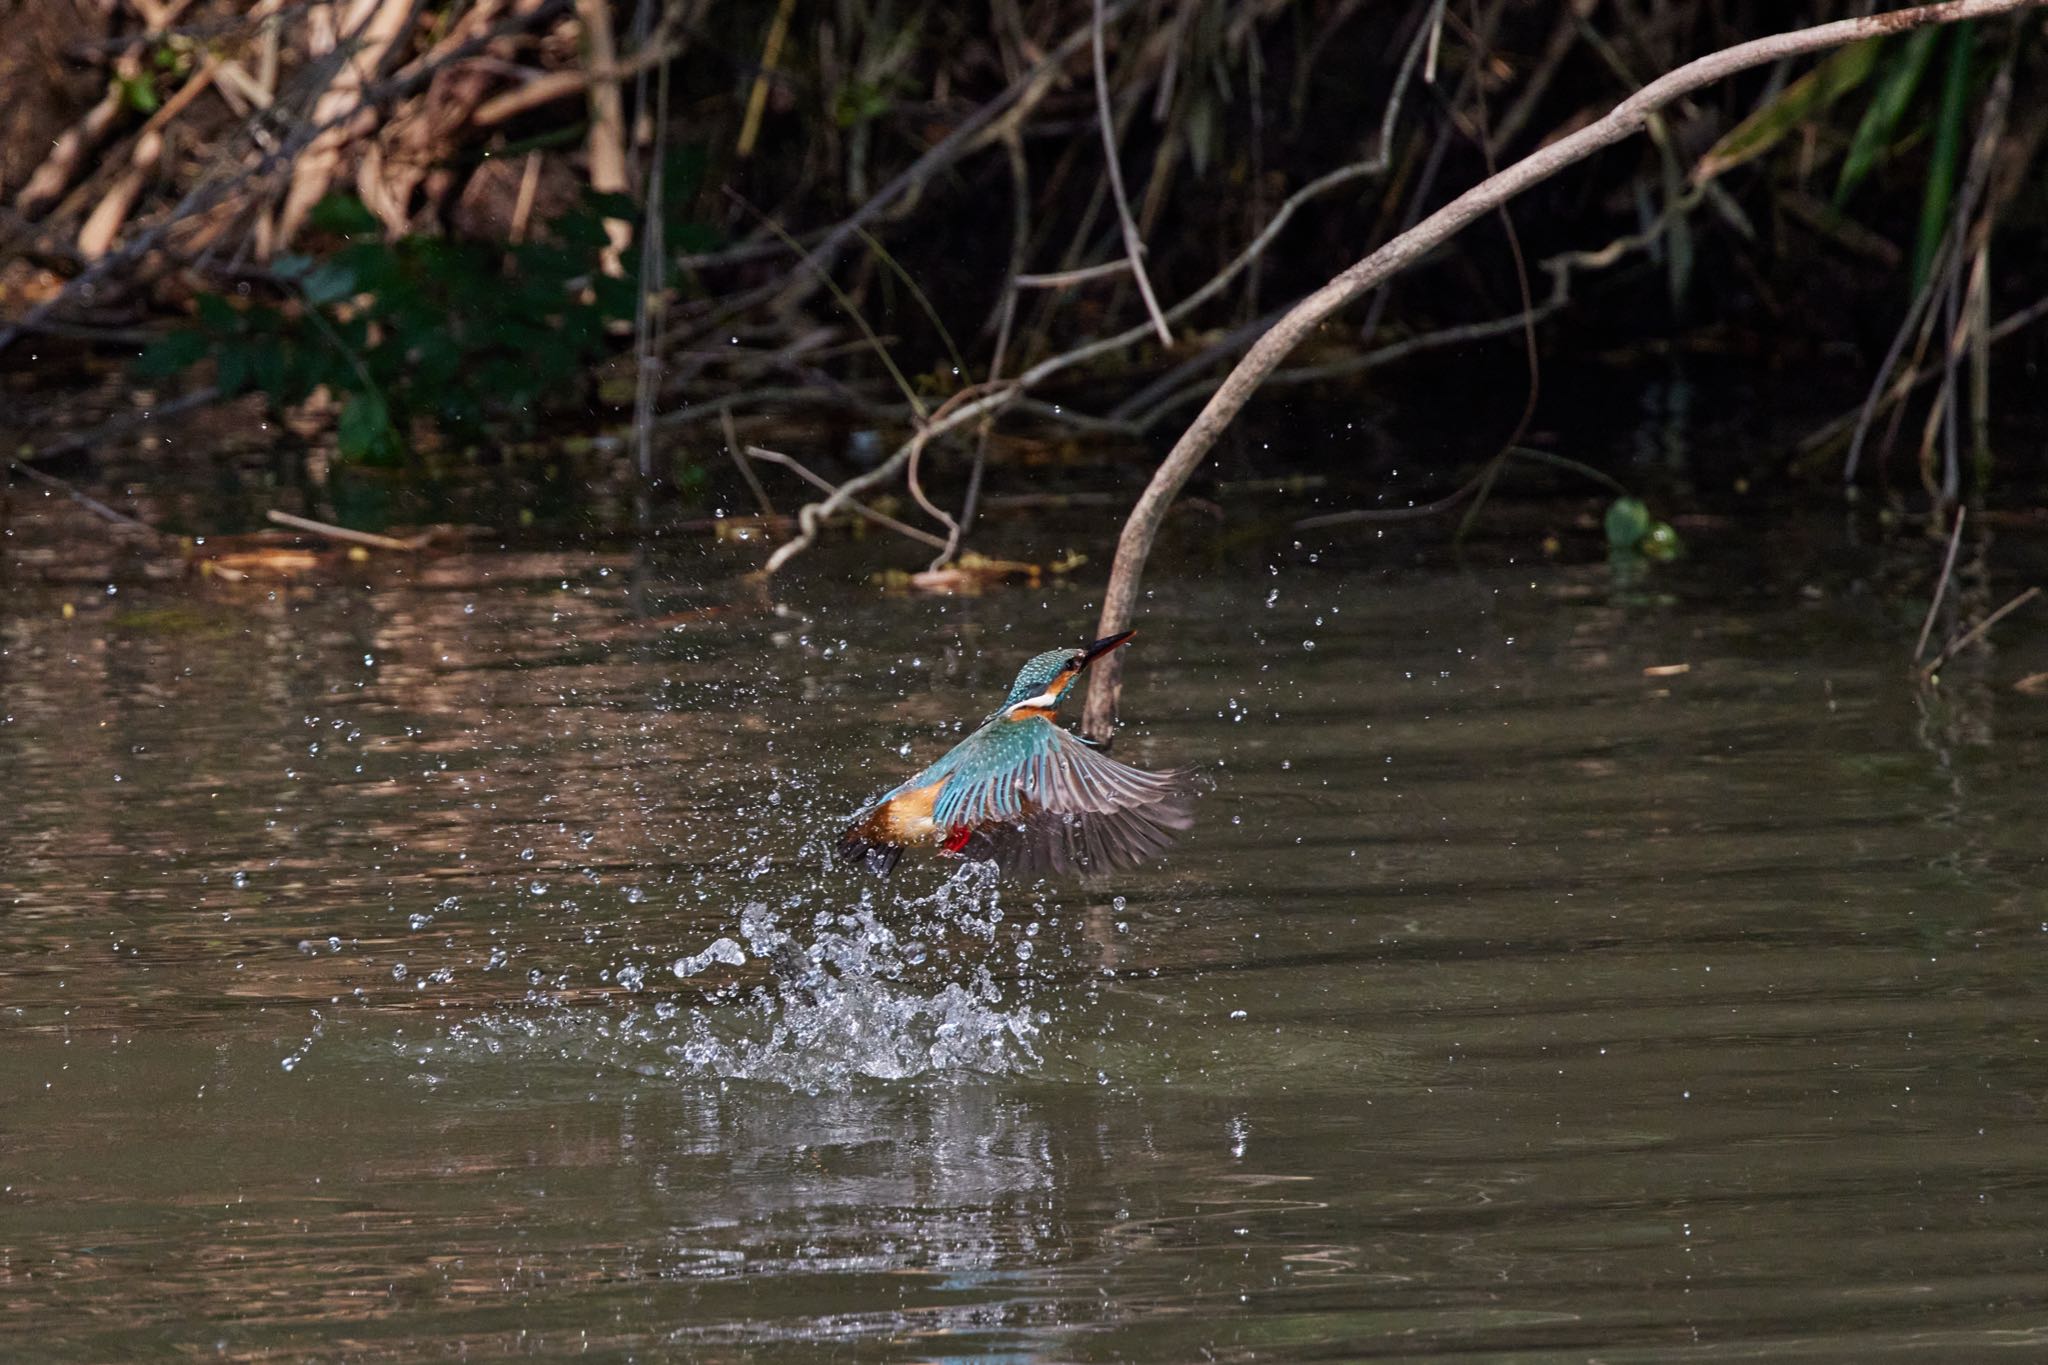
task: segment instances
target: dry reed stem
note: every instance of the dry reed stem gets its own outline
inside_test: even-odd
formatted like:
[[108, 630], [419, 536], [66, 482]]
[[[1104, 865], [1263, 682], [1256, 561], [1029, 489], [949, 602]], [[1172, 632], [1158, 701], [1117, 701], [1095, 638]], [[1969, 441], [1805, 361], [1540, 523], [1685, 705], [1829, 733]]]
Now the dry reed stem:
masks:
[[1091, 33], [1092, 60], [1098, 119], [1107, 169], [1110, 191], [1119, 223], [1129, 267], [1161, 345], [1171, 347], [1173, 338], [1143, 264], [1144, 246], [1132, 215], [1120, 165], [1120, 157], [1106, 71], [1104, 0], [1094, 0]]
[[1944, 559], [1913, 654], [1915, 664], [1921, 660], [1940, 608], [1947, 595], [1947, 590], [1960, 546], [1966, 517], [1966, 508], [1958, 506]]
[[743, 161], [751, 157], [756, 144], [766, 107], [772, 77], [780, 58], [780, 54], [787, 35], [794, 0], [779, 0], [768, 29], [758, 70], [751, 87], [735, 152], [736, 157]]

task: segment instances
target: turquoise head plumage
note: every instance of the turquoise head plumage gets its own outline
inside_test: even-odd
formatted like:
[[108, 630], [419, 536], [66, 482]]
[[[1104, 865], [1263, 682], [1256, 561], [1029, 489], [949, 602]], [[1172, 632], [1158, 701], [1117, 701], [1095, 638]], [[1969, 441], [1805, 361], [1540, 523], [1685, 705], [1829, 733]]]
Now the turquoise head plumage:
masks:
[[1098, 641], [1085, 649], [1055, 649], [1038, 654], [1026, 662], [1017, 675], [1004, 705], [1005, 710], [1023, 703], [1032, 703], [1041, 708], [1054, 708], [1074, 679], [1094, 660], [1116, 649], [1131, 637], [1132, 632], [1124, 632]]
[[1005, 701], [1005, 706], [1045, 695], [1075, 672], [1086, 653], [1078, 649], [1058, 649], [1044, 652], [1033, 657], [1021, 668]]

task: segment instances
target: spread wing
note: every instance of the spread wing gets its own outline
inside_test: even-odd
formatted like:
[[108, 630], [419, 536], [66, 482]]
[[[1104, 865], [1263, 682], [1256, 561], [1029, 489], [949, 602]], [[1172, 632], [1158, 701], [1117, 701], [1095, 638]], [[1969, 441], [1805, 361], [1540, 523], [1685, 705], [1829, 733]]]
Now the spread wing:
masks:
[[[943, 824], [974, 830], [962, 853], [971, 858], [992, 859], [1007, 876], [1084, 874], [1128, 868], [1160, 854], [1193, 823], [1193, 806], [1199, 784], [1185, 771], [1149, 772], [1119, 762], [1047, 721], [1035, 720], [992, 727], [989, 741], [1007, 751], [987, 756], [997, 762], [967, 765], [940, 792], [933, 815]], [[969, 772], [989, 775], [969, 780]]]

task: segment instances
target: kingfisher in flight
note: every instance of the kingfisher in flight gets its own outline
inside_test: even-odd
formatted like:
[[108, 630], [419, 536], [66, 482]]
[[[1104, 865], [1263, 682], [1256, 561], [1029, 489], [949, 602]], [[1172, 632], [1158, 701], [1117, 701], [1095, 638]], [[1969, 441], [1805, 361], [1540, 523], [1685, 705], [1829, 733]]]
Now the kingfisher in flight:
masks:
[[968, 737], [916, 776], [876, 798], [855, 815], [836, 843], [839, 858], [886, 877], [909, 845], [933, 845], [944, 855], [996, 863], [1004, 876], [1085, 873], [1128, 868], [1158, 854], [1192, 825], [1196, 784], [1188, 771], [1150, 772], [1122, 764], [1054, 722], [1060, 700], [1089, 664], [1126, 643], [1134, 632], [1125, 631], [1081, 649], [1056, 649], [1032, 657], [1019, 672], [1004, 704]]

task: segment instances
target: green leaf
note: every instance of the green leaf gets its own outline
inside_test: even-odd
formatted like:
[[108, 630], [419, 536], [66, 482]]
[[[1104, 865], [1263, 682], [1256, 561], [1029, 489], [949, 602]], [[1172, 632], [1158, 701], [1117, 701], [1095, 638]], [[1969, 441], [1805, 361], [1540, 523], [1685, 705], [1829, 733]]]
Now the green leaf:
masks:
[[694, 254], [711, 252], [726, 245], [726, 236], [713, 226], [693, 221], [681, 221], [668, 228], [666, 235], [670, 246], [677, 254]]
[[1967, 21], [1956, 24], [1949, 38], [1950, 45], [1933, 148], [1926, 179], [1911, 276], [1911, 288], [1915, 294], [1923, 287], [1948, 227], [1949, 214], [1961, 154], [1962, 130], [1967, 102], [1971, 61], [1974, 51], [1974, 22]]
[[381, 394], [366, 392], [351, 395], [340, 412], [337, 427], [338, 451], [344, 459], [368, 462], [384, 457], [395, 439], [386, 403]]
[[1791, 131], [1828, 108], [1837, 99], [1864, 82], [1874, 65], [1880, 40], [1872, 39], [1842, 48], [1801, 79], [1791, 82], [1770, 102], [1750, 115], [1712, 146], [1693, 167], [1692, 178], [1695, 183], [1704, 182], [1767, 152]]
[[604, 318], [621, 320], [631, 318], [635, 315], [638, 299], [637, 272], [632, 272], [632, 278], [618, 278], [600, 275], [592, 281], [592, 286], [598, 312]]
[[317, 265], [307, 272], [299, 282], [299, 287], [307, 302], [317, 307], [346, 298], [358, 292], [355, 272], [339, 261], [330, 260]]
[[210, 294], [200, 294], [195, 301], [196, 311], [203, 327], [210, 332], [222, 335], [232, 334], [241, 331], [241, 314], [222, 297]]
[[[556, 218], [550, 226], [550, 233], [565, 246], [586, 248], [594, 251], [609, 246], [610, 240], [599, 215], [585, 211], [572, 211]], [[578, 268], [589, 268], [584, 263], [579, 262]]]
[[287, 350], [282, 342], [254, 343], [250, 349], [250, 368], [255, 388], [270, 397], [275, 404], [286, 405], [302, 401], [305, 392], [288, 387], [288, 375], [293, 368], [287, 364]]
[[122, 99], [132, 111], [144, 114], [154, 113], [160, 106], [160, 100], [155, 89], [153, 81], [146, 77], [119, 77], [115, 80]]
[[211, 339], [198, 330], [178, 330], [168, 334], [152, 344], [138, 359], [135, 365], [136, 373], [147, 378], [166, 378], [181, 372], [207, 356], [211, 350]]
[[276, 256], [271, 263], [271, 272], [279, 278], [288, 282], [294, 282], [300, 279], [313, 268], [314, 263], [311, 257], [299, 254], [286, 253]]
[[217, 386], [224, 396], [233, 396], [243, 391], [250, 379], [253, 368], [252, 348], [245, 343], [232, 343], [221, 346], [217, 366]]
[[1894, 133], [1920, 82], [1942, 30], [1936, 25], [1909, 34], [1902, 46], [1895, 49], [1872, 101], [1858, 125], [1842, 165], [1832, 203], [1839, 209], [1889, 148]]
[[341, 235], [369, 234], [381, 236], [381, 223], [356, 197], [343, 194], [331, 194], [316, 203], [308, 214], [308, 223], [316, 229]]
[[703, 145], [693, 143], [684, 145], [671, 153], [663, 165], [663, 215], [674, 223], [685, 219], [702, 185], [708, 166], [708, 155]]
[[1611, 551], [1633, 551], [1641, 544], [1652, 528], [1653, 520], [1645, 503], [1635, 497], [1620, 497], [1611, 504], [1605, 516], [1604, 528]]

